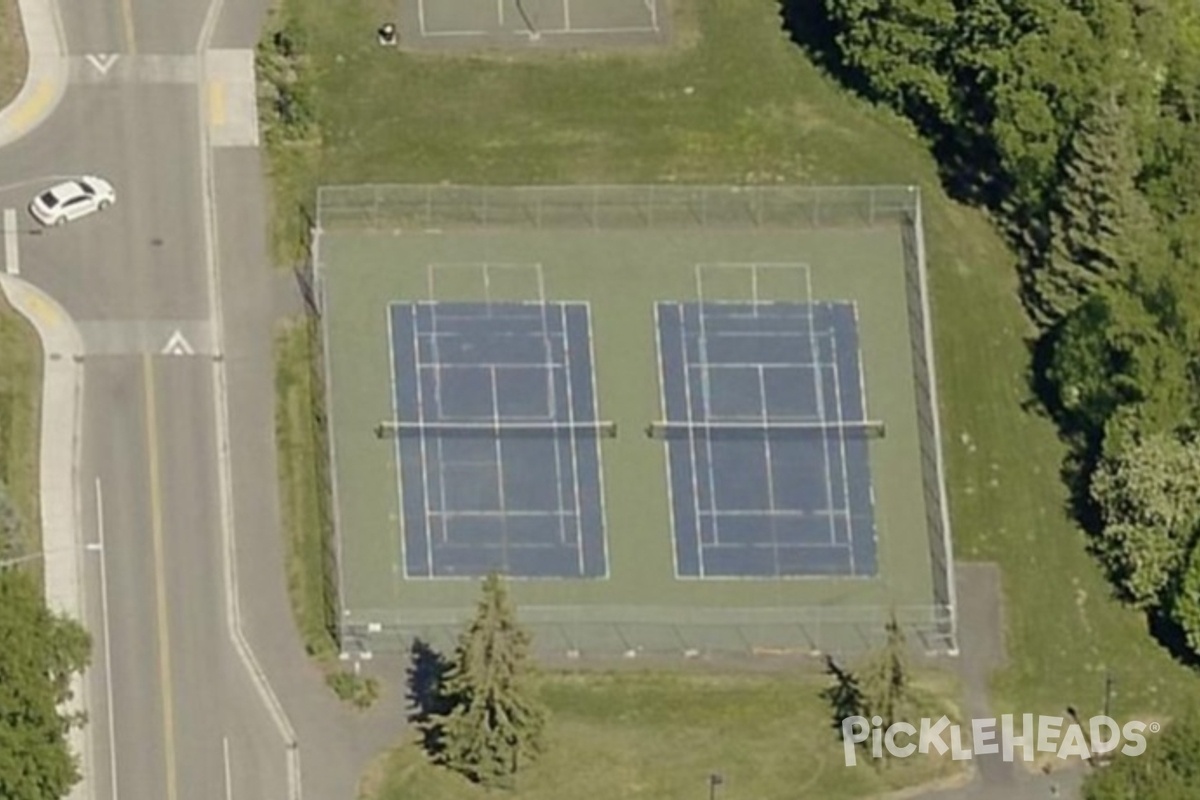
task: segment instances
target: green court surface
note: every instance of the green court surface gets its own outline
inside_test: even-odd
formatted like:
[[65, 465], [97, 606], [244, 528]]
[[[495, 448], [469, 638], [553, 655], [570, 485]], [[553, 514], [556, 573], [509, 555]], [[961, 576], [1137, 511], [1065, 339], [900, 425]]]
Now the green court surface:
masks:
[[[552, 190], [479, 190], [469, 205], [463, 189], [412, 188], [410, 195], [426, 192], [425, 203], [360, 204], [323, 192], [315, 261], [325, 335], [342, 642], [344, 650], [396, 650], [416, 636], [447, 647], [478, 596], [477, 580], [404, 578], [402, 518], [394, 442], [379, 438], [375, 427], [393, 414], [387, 306], [393, 301], [446, 300], [580, 301], [589, 304], [599, 418], [616, 422], [622, 435], [601, 441], [608, 570], [605, 579], [513, 579], [510, 587], [540, 650], [552, 653], [846, 652], [875, 643], [888, 616], [895, 614], [919, 645], [936, 652], [955, 648], [951, 567], [928, 363], [917, 194], [905, 187], [841, 192], [817, 213], [802, 203], [755, 206], [749, 216], [706, 210], [690, 216], [662, 203], [655, 220], [649, 206], [596, 200], [565, 206]], [[655, 301], [774, 299], [800, 301], [795, 280], [749, 280], [754, 265], [794, 265], [810, 276], [811, 299], [855, 302], [868, 416], [887, 422], [886, 436], [869, 442], [879, 571], [873, 576], [683, 580], [675, 575], [665, 447], [637, 433], [662, 415], [655, 319]], [[487, 209], [476, 201], [490, 191]]]

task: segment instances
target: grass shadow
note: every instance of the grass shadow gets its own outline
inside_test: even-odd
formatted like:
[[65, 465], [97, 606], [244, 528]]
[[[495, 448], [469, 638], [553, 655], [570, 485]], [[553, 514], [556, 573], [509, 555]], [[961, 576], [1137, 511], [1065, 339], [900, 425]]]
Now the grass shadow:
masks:
[[421, 745], [429, 756], [436, 757], [441, 751], [441, 739], [439, 718], [451, 709], [444, 692], [444, 685], [452, 664], [451, 660], [427, 642], [417, 637], [409, 648], [409, 665], [407, 671], [408, 692], [407, 699], [410, 711], [407, 721], [422, 733]]

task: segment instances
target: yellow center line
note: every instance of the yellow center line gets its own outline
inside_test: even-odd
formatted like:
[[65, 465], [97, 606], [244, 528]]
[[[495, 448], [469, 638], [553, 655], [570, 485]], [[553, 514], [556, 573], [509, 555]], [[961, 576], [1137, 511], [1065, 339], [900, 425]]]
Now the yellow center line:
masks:
[[223, 82], [214, 80], [209, 83], [209, 108], [210, 124], [214, 127], [219, 127], [225, 125], [225, 94]]
[[164, 560], [162, 512], [157, 412], [152, 357], [147, 353], [143, 357], [143, 368], [146, 417], [147, 450], [150, 484], [151, 526], [155, 573], [159, 674], [162, 699], [167, 789], [166, 800], [177, 800], [173, 702]]
[[123, 25], [126, 42], [126, 48], [129, 54], [134, 55], [137, 53], [133, 16], [132, 0], [120, 0], [120, 6]]

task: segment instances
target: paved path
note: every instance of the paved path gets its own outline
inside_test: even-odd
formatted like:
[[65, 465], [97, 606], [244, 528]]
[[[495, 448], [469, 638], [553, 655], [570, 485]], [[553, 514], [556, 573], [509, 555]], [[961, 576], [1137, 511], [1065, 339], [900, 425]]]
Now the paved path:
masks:
[[[1002, 577], [998, 566], [992, 563], [960, 563], [956, 565], [959, 620], [960, 651], [958, 669], [962, 681], [965, 719], [993, 718], [989, 699], [991, 675], [1005, 665], [1006, 655], [1004, 636]], [[1030, 772], [1024, 764], [1004, 762], [999, 755], [975, 757], [972, 763], [976, 773], [970, 783], [958, 788], [929, 792], [919, 796], [921, 800], [1034, 800], [1038, 798], [1079, 798], [1078, 788], [1086, 771], [1082, 767], [1047, 775]]]

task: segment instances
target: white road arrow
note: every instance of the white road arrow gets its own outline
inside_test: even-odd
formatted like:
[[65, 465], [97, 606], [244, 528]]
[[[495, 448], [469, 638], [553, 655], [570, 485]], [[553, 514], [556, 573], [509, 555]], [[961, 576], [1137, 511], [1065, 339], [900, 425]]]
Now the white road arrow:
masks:
[[194, 354], [193, 348], [187, 341], [180, 330], [176, 329], [170, 337], [165, 346], [161, 352], [164, 355], [190, 355]]
[[89, 54], [85, 58], [104, 76], [119, 58], [119, 54]]

